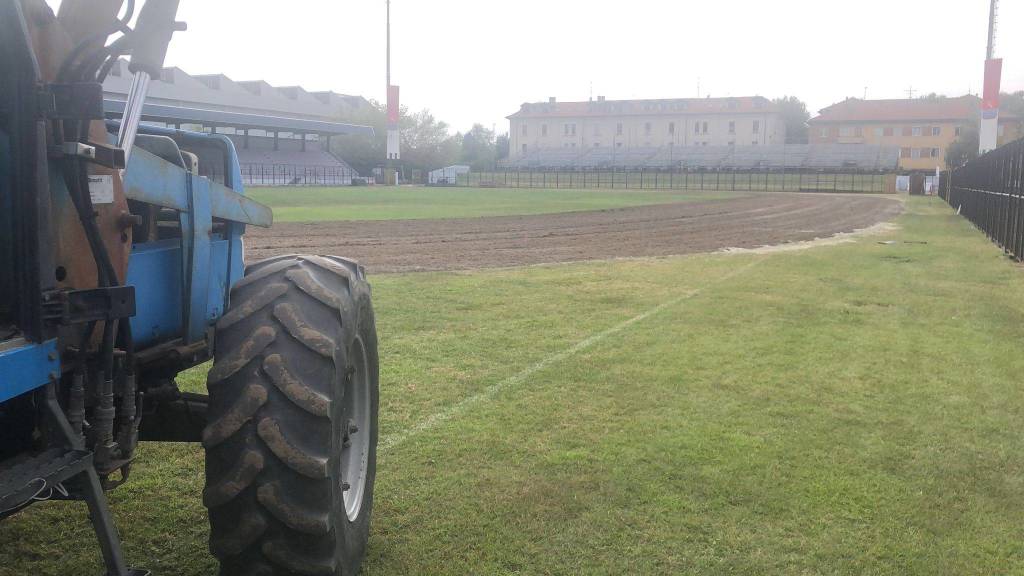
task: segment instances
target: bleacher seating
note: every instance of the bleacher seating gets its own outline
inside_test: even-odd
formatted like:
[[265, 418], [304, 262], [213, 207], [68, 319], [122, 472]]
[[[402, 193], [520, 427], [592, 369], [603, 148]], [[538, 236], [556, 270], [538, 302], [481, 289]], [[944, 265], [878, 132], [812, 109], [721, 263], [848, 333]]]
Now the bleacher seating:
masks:
[[895, 148], [862, 144], [833, 144], [812, 146], [803, 145], [727, 146], [668, 146], [657, 148], [628, 148], [622, 147], [566, 148], [535, 149], [505, 165], [509, 168], [534, 169], [589, 169], [602, 168], [639, 169], [643, 168], [680, 169], [751, 170], [761, 169], [782, 170], [852, 170], [873, 171], [896, 170], [900, 152]]
[[236, 135], [230, 136], [235, 145], [242, 174], [243, 184], [251, 186], [322, 185], [347, 185], [360, 176], [347, 162], [323, 149], [318, 142], [306, 141], [306, 150], [302, 150], [301, 141], [290, 139], [279, 139], [278, 149], [274, 150], [273, 139], [264, 137], [249, 137], [247, 146], [244, 137]]

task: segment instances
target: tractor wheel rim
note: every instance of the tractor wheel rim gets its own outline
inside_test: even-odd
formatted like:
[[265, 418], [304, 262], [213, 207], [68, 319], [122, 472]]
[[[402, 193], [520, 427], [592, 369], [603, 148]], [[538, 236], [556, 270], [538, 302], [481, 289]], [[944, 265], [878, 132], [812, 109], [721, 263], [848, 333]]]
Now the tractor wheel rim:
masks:
[[352, 348], [352, 365], [354, 369], [345, 386], [344, 393], [344, 436], [348, 441], [342, 450], [341, 458], [344, 506], [349, 521], [354, 521], [359, 517], [364, 498], [369, 457], [371, 435], [369, 373], [365, 348], [361, 339], [357, 338]]

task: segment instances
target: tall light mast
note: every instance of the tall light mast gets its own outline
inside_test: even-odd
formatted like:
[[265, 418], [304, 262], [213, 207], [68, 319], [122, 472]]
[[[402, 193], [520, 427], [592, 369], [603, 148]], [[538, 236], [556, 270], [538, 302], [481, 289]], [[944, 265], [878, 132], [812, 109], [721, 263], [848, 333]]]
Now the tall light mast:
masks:
[[393, 162], [400, 159], [400, 146], [399, 129], [400, 111], [398, 86], [393, 86], [391, 82], [391, 39], [390, 8], [391, 0], [386, 0], [387, 16], [387, 39], [386, 62], [387, 104], [387, 135], [386, 152], [389, 168], [393, 168]]
[[997, 21], [998, 0], [990, 0], [990, 6], [983, 93], [980, 113], [979, 142], [979, 153], [983, 154], [998, 147], [998, 132], [999, 98], [1002, 60], [995, 57], [994, 53]]

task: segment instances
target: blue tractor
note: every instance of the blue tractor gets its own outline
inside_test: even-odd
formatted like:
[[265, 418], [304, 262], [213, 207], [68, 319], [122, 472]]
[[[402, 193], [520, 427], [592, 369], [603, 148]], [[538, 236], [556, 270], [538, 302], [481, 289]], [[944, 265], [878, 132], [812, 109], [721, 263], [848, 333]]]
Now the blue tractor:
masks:
[[[377, 341], [369, 286], [360, 265], [341, 257], [288, 255], [246, 265], [242, 249], [245, 226], [270, 226], [272, 211], [244, 195], [235, 149], [225, 136], [143, 126], [140, 121], [148, 81], [160, 73], [170, 37], [184, 26], [175, 21], [178, 0], [147, 0], [131, 26], [135, 1], [65, 0], [56, 16], [43, 0], [0, 0], [0, 275], [0, 519], [18, 513], [32, 503], [50, 499], [82, 500], [87, 504], [109, 576], [147, 573], [127, 566], [104, 494], [129, 480], [139, 441], [201, 442], [207, 455], [204, 503], [210, 512], [210, 548], [225, 575], [357, 574], [367, 546], [376, 461], [378, 389]], [[134, 81], [120, 121], [104, 122], [102, 80], [118, 57], [130, 55]], [[207, 395], [180, 391], [174, 379], [180, 372], [211, 360]]]

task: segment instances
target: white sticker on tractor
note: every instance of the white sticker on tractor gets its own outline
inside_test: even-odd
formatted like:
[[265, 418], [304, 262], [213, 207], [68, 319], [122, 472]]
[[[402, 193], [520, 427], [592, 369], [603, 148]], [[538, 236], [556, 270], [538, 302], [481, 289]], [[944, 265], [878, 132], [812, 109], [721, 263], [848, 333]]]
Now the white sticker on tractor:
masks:
[[114, 202], [113, 179], [113, 175], [90, 175], [88, 178], [90, 197], [93, 204], [109, 204]]

